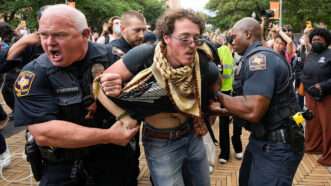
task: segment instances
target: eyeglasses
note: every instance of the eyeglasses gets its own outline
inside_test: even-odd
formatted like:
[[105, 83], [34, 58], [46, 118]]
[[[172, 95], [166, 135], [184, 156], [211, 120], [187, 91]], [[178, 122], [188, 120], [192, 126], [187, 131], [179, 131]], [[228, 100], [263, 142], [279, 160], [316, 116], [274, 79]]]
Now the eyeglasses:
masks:
[[199, 46], [203, 44], [203, 38], [202, 40], [201, 36], [195, 37], [189, 37], [185, 36], [181, 37], [177, 37], [173, 35], [171, 35], [171, 37], [178, 40], [178, 42], [179, 40], [181, 44], [186, 45], [187, 45], [187, 46], [192, 44], [193, 41], [195, 44], [195, 45]]

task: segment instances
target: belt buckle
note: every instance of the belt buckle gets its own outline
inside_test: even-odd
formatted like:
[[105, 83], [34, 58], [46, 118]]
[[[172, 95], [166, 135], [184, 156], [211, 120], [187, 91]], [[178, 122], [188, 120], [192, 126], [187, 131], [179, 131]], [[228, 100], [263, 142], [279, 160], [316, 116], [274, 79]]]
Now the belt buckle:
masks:
[[180, 130], [174, 130], [176, 131], [171, 131], [169, 137], [170, 140], [174, 140], [180, 137]]

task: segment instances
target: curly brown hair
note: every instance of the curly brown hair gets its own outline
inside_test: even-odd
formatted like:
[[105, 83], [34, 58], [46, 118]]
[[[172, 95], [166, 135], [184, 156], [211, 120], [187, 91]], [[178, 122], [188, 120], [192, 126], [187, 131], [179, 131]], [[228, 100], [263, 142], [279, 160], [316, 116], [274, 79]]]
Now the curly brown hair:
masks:
[[157, 21], [156, 26], [156, 32], [158, 36], [165, 45], [163, 38], [164, 35], [170, 35], [174, 32], [175, 22], [178, 20], [183, 19], [187, 19], [191, 21], [195, 24], [199, 26], [201, 35], [203, 33], [205, 28], [205, 24], [204, 20], [193, 12], [194, 11], [183, 9], [178, 9], [174, 10], [169, 10], [164, 13]]

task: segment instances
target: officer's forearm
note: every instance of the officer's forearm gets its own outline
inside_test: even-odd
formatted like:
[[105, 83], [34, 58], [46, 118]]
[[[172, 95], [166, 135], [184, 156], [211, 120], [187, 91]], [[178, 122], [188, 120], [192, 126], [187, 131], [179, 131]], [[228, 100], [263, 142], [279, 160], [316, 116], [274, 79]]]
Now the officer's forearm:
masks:
[[105, 143], [105, 139], [109, 138], [109, 135], [105, 129], [91, 128], [86, 127], [69, 122], [60, 120], [54, 120], [46, 122], [37, 124], [29, 125], [28, 129], [31, 133], [35, 139], [38, 145], [42, 146], [46, 146], [66, 148], [76, 148], [85, 147], [93, 145]]
[[220, 94], [217, 96], [223, 107], [225, 107], [230, 113], [239, 117], [251, 123], [256, 123], [260, 121], [267, 109], [270, 101], [265, 98], [266, 97], [260, 96], [237, 96], [233, 97], [228, 95], [222, 94]]

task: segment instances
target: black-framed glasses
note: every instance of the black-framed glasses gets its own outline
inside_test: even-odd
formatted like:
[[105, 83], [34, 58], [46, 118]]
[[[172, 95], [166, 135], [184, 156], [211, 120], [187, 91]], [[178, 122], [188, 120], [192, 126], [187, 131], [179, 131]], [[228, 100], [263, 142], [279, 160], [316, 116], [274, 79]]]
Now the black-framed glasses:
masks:
[[171, 36], [171, 37], [178, 40], [181, 44], [186, 45], [187, 45], [187, 46], [192, 44], [193, 41], [195, 44], [195, 45], [199, 46], [203, 44], [203, 40], [201, 36], [194, 37], [190, 37], [186, 36], [179, 37], [172, 35]]

